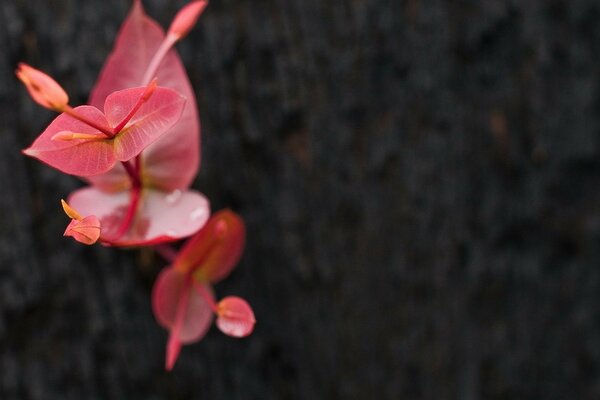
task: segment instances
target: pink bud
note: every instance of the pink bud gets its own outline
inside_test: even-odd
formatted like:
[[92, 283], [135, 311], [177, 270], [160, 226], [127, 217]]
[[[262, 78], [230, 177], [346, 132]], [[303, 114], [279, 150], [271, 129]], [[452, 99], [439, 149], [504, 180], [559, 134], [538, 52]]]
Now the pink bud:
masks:
[[79, 242], [88, 245], [92, 245], [99, 239], [101, 232], [100, 221], [96, 216], [92, 215], [81, 219], [73, 219], [67, 227], [63, 235], [72, 237]]
[[69, 99], [67, 94], [59, 84], [48, 75], [21, 62], [16, 71], [17, 77], [22, 81], [33, 100], [43, 107], [54, 110], [60, 111], [67, 106]]
[[217, 327], [224, 333], [230, 336], [240, 338], [245, 337], [251, 334], [254, 328], [255, 323], [255, 319], [253, 311], [246, 301], [238, 297], [228, 296], [220, 301], [217, 306], [217, 313], [218, 317], [216, 323]]
[[196, 23], [198, 19], [208, 4], [208, 1], [204, 0], [198, 0], [190, 3], [180, 10], [175, 17], [169, 29], [168, 34], [177, 38], [178, 40], [186, 36]]

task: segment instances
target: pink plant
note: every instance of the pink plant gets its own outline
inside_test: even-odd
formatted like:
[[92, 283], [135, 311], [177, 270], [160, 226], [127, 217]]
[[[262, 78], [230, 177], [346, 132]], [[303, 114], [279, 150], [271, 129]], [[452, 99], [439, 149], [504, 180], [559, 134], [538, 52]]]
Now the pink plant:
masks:
[[65, 173], [81, 177], [92, 185], [75, 191], [62, 203], [64, 211], [72, 219], [63, 234], [88, 245], [98, 242], [108, 246], [150, 246], [194, 236], [184, 245], [170, 267], [165, 269], [158, 278], [152, 296], [155, 315], [160, 324], [170, 330], [166, 367], [171, 370], [182, 345], [199, 340], [210, 326], [213, 314], [217, 314], [217, 326], [229, 336], [246, 337], [254, 328], [254, 314], [246, 301], [236, 297], [227, 297], [216, 304], [210, 285], [227, 276], [241, 256], [245, 235], [243, 220], [231, 211], [221, 211], [211, 218], [208, 200], [201, 194], [189, 188], [197, 173], [200, 163], [200, 124], [194, 93], [182, 63], [172, 46], [188, 34], [207, 5], [206, 1], [192, 1], [176, 15], [167, 33], [145, 13], [140, 0], [134, 0], [133, 6], [120, 31], [115, 45], [90, 96], [89, 104], [71, 108], [67, 93], [56, 81], [44, 73], [25, 64], [19, 64], [16, 74], [37, 104], [60, 113], [24, 153]]
[[236, 297], [227, 297], [216, 304], [211, 286], [227, 277], [242, 255], [245, 239], [245, 228], [242, 220], [237, 214], [225, 209], [213, 215], [206, 225], [183, 246], [170, 267], [163, 270], [155, 282], [152, 298], [153, 311], [160, 324], [171, 332], [167, 345], [166, 368], [171, 370], [176, 360], [182, 344], [187, 344], [200, 340], [206, 333], [212, 321], [213, 314], [218, 315], [217, 324], [218, 328], [227, 335], [235, 337], [246, 337], [252, 332], [255, 321], [252, 309], [243, 299]]

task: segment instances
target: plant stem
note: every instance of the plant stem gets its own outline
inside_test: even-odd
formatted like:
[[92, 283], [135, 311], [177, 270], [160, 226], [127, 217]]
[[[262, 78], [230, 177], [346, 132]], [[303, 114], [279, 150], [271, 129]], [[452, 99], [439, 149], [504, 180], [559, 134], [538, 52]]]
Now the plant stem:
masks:
[[153, 247], [156, 252], [167, 261], [171, 263], [176, 259], [177, 255], [177, 251], [175, 248], [168, 244], [160, 244]]
[[147, 85], [154, 77], [162, 61], [168, 52], [171, 48], [177, 41], [179, 37], [172, 35], [167, 35], [154, 55], [149, 65], [144, 74], [142, 82], [143, 86]]
[[117, 240], [121, 238], [130, 228], [134, 220], [137, 211], [141, 196], [141, 188], [135, 186], [131, 188], [131, 198], [127, 212], [121, 225], [114, 238], [115, 239], [111, 238], [112, 241]]
[[63, 112], [76, 119], [80, 121], [101, 132], [109, 138], [114, 138], [114, 132], [109, 131], [106, 127], [102, 127], [102, 126], [86, 117], [76, 112], [71, 106], [67, 105], [62, 110]]
[[218, 313], [218, 310], [215, 302], [210, 294], [204, 285], [194, 280], [193, 283], [194, 288], [199, 295], [208, 303], [212, 311], [216, 314]]

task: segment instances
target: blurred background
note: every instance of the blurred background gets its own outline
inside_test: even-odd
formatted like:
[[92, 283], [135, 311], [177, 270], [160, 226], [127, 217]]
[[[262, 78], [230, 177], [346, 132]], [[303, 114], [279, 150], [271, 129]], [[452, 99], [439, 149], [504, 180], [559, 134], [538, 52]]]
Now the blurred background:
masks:
[[[258, 322], [254, 334], [245, 340], [230, 339], [213, 328], [202, 342], [185, 347], [173, 373], [163, 372], [166, 332], [155, 323], [150, 304], [151, 286], [164, 261], [133, 251], [83, 246], [61, 236], [67, 222], [58, 201], [83, 184], [20, 154], [54, 117], [33, 103], [13, 75], [17, 62], [25, 61], [52, 74], [67, 89], [75, 105], [84, 103], [132, 2], [125, 0], [2, 0], [0, 12], [0, 399], [600, 399], [600, 23], [600, 3], [594, 0], [345, 0], [213, 0], [194, 31], [178, 47], [198, 97], [203, 129], [203, 165], [194, 187], [210, 197], [214, 210], [230, 207], [246, 218], [248, 238], [244, 258], [230, 278], [216, 287], [217, 295], [239, 294], [253, 305]], [[165, 26], [186, 1], [144, 0], [147, 12]]]

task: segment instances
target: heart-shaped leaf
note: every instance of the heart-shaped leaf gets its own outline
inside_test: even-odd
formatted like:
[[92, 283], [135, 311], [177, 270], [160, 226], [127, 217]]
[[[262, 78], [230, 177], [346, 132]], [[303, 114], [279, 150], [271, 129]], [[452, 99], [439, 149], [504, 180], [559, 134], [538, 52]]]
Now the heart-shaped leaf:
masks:
[[[134, 157], [164, 134], [179, 120], [185, 104], [185, 99], [172, 89], [159, 87], [155, 89], [150, 97], [137, 111], [122, 131], [117, 134], [114, 139], [114, 148], [115, 158], [120, 161], [126, 161]], [[142, 87], [122, 90], [113, 93], [107, 97], [104, 108], [107, 121], [113, 127], [118, 126], [121, 122], [136, 105], [146, 89]]]
[[217, 313], [218, 317], [216, 323], [217, 326], [221, 331], [229, 336], [240, 338], [245, 337], [251, 334], [256, 323], [253, 311], [247, 302], [243, 299], [233, 296], [228, 296], [220, 301], [217, 305]]
[[[37, 159], [65, 173], [80, 176], [88, 176], [102, 173], [107, 171], [114, 165], [116, 161], [111, 140], [101, 132], [87, 124], [80, 121], [67, 114], [63, 113], [53, 120], [47, 128], [33, 143], [29, 148], [25, 149], [24, 153]], [[74, 111], [98, 125], [109, 131], [110, 127], [104, 115], [97, 108], [89, 106], [75, 107]], [[68, 133], [66, 132], [95, 136], [97, 140], [82, 139], [64, 140], [56, 139], [57, 134]]]

